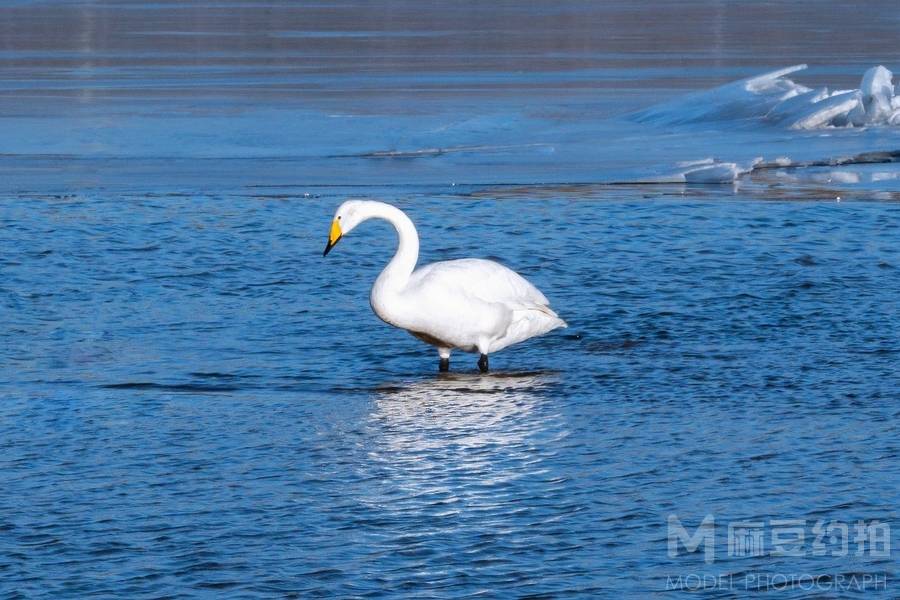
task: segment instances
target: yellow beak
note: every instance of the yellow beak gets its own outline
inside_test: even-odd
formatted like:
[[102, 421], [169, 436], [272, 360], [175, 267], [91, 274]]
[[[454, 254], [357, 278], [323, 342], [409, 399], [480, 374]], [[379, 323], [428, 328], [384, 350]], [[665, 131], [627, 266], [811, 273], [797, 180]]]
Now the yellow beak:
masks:
[[336, 218], [332, 223], [330, 232], [328, 242], [324, 251], [323, 256], [326, 256], [329, 252], [337, 243], [341, 238], [343, 236], [339, 221]]

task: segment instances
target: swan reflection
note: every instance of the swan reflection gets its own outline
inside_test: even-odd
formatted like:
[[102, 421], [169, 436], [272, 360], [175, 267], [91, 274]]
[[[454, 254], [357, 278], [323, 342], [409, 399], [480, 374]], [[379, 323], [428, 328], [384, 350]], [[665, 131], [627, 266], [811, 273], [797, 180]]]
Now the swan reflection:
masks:
[[567, 435], [553, 401], [551, 391], [556, 378], [552, 373], [498, 374], [488, 376], [454, 374], [384, 390], [376, 398], [370, 425], [378, 430], [374, 438], [378, 440], [369, 457], [407, 492], [454, 488], [458, 492], [471, 486], [493, 486], [536, 471], [547, 456], [549, 441]]

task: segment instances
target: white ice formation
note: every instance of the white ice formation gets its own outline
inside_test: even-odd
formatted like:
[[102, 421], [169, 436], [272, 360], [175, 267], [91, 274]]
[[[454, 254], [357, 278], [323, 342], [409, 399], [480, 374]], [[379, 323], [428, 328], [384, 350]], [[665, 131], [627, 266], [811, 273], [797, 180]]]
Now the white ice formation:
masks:
[[696, 161], [678, 163], [682, 171], [669, 178], [672, 182], [680, 182], [700, 184], [714, 184], [735, 182], [740, 176], [752, 171], [754, 167], [762, 161], [761, 156], [748, 163], [742, 164], [731, 162], [721, 162], [713, 158], [709, 158]]
[[893, 87], [891, 71], [880, 65], [867, 70], [858, 89], [830, 91], [826, 88], [812, 89], [793, 81], [786, 76], [804, 69], [806, 65], [801, 64], [724, 85], [714, 89], [694, 94], [641, 111], [635, 115], [636, 120], [670, 125], [716, 121], [761, 120], [796, 130], [813, 130], [833, 127], [900, 126], [900, 85]]

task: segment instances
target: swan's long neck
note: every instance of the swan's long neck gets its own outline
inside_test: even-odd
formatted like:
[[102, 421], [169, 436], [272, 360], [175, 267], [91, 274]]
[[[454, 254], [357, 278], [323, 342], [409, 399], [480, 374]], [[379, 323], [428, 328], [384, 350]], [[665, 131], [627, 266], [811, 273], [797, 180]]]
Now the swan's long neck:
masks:
[[373, 207], [371, 217], [384, 219], [391, 223], [397, 231], [399, 242], [397, 252], [378, 278], [378, 282], [389, 288], [397, 290], [405, 286], [417, 263], [419, 250], [419, 240], [417, 232], [413, 223], [402, 211], [390, 205], [379, 203]]

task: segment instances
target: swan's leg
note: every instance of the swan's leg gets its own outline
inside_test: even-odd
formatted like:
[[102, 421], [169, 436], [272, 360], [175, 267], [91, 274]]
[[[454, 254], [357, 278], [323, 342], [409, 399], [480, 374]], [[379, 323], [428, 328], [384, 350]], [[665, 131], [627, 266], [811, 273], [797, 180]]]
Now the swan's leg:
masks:
[[489, 363], [487, 354], [481, 353], [478, 363], [478, 366], [481, 373], [487, 373], [489, 370]]
[[448, 372], [450, 363], [449, 361], [450, 355], [450, 349], [446, 348], [438, 348], [440, 358], [439, 367], [439, 372]]

